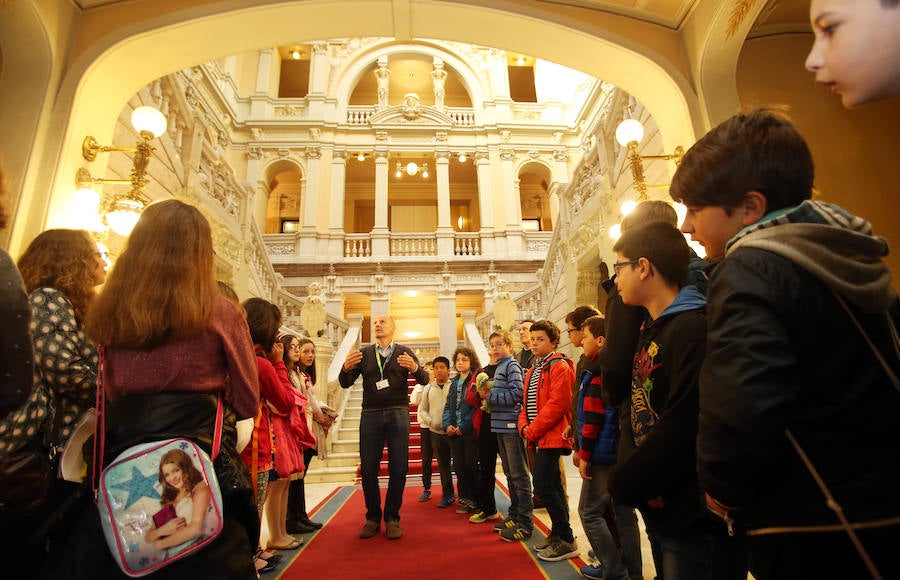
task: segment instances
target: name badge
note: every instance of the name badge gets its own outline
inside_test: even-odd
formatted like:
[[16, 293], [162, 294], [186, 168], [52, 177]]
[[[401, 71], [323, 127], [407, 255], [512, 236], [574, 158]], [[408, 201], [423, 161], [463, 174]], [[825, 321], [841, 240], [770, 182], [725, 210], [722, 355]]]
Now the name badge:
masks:
[[375, 384], [377, 390], [381, 390], [389, 387], [389, 383], [387, 379], [378, 380]]

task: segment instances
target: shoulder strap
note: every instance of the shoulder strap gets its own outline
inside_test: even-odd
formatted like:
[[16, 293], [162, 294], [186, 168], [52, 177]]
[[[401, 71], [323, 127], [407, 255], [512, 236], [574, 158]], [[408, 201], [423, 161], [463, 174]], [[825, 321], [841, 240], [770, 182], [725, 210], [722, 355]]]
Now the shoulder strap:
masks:
[[[862, 335], [897, 390], [900, 392], [900, 380], [888, 364], [879, 350], [869, 336], [843, 298], [836, 292], [832, 292]], [[894, 350], [900, 360], [900, 338], [893, 320], [888, 312], [886, 316], [891, 334]]]

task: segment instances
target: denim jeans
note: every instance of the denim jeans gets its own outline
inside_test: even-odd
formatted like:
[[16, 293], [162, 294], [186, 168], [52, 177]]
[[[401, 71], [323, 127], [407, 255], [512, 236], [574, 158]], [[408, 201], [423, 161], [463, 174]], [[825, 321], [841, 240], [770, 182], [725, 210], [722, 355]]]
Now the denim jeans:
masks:
[[475, 476], [477, 453], [477, 443], [474, 431], [458, 436], [447, 436], [452, 456], [453, 468], [457, 476], [459, 497], [472, 500], [476, 500]]
[[510, 505], [508, 515], [520, 528], [529, 531], [533, 531], [533, 505], [531, 477], [528, 468], [524, 442], [517, 433], [498, 433], [496, 437], [503, 470], [506, 478], [510, 496]]
[[588, 480], [582, 480], [582, 486], [578, 509], [586, 536], [597, 557], [603, 565], [605, 580], [628, 580], [629, 573], [623, 563], [623, 559], [605, 519], [604, 514], [612, 501], [607, 488], [610, 470], [613, 466], [601, 464], [592, 464], [590, 471], [592, 479]]
[[654, 532], [659, 541], [662, 551], [665, 580], [745, 580], [747, 576], [746, 554], [743, 537], [730, 537], [723, 531], [716, 533], [694, 533], [666, 534]]
[[489, 515], [497, 512], [495, 496], [496, 476], [496, 465], [498, 453], [498, 447], [496, 435], [490, 429], [490, 415], [485, 412], [477, 442], [476, 491], [475, 500], [482, 511]]
[[561, 539], [567, 542], [573, 542], [574, 538], [569, 521], [569, 514], [568, 505], [562, 481], [562, 475], [560, 471], [560, 460], [565, 450], [560, 448], [539, 449], [535, 452], [533, 480], [535, 494], [542, 500], [551, 520], [553, 533]]
[[[622, 559], [631, 579], [639, 579], [643, 578], [643, 568], [640, 535], [636, 510], [632, 507], [619, 504], [613, 501], [612, 507], [621, 546]], [[656, 576], [663, 578], [661, 570]]]
[[423, 467], [423, 487], [430, 490], [432, 478], [432, 457], [437, 457], [443, 497], [448, 497], [454, 494], [453, 481], [451, 467], [451, 457], [449, 444], [446, 435], [439, 434], [426, 429], [421, 432]]
[[392, 408], [388, 409], [362, 410], [359, 430], [360, 436], [360, 446], [361, 478], [366, 507], [366, 520], [380, 523], [382, 518], [381, 498], [378, 477], [382, 452], [386, 443], [388, 452], [389, 483], [385, 499], [384, 514], [384, 521], [400, 521], [399, 513], [408, 470], [410, 418], [408, 408]]

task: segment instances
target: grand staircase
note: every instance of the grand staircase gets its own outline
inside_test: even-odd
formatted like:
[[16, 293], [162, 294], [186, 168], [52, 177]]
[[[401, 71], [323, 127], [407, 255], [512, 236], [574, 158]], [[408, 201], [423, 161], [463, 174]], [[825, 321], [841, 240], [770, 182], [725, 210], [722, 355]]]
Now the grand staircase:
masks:
[[[362, 382], [360, 380], [350, 387], [345, 406], [338, 421], [332, 444], [332, 449], [325, 460], [314, 459], [306, 476], [307, 483], [335, 482], [353, 483], [359, 481], [359, 425], [362, 401]], [[421, 440], [420, 427], [417, 421], [416, 406], [410, 405], [410, 441], [408, 478], [418, 483], [422, 469]], [[378, 476], [386, 481], [388, 475], [387, 448], [384, 448]], [[410, 377], [408, 391], [412, 391], [416, 381]], [[437, 462], [433, 459], [433, 472], [437, 473]]]

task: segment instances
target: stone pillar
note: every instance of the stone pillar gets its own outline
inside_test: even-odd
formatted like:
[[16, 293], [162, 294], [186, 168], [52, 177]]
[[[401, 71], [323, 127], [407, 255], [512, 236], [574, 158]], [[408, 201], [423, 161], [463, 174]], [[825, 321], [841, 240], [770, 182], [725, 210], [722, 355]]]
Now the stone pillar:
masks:
[[451, 223], [450, 206], [449, 151], [437, 151], [435, 155], [437, 191], [438, 222], [436, 231], [438, 256], [446, 257], [453, 255], [453, 249], [454, 235]]
[[256, 81], [255, 92], [260, 93], [268, 93], [270, 87], [271, 69], [274, 49], [270, 48], [266, 48], [259, 51], [257, 76]]
[[309, 94], [321, 94], [325, 93], [327, 89], [328, 71], [327, 44], [323, 43], [315, 43], [312, 48], [309, 78]]
[[514, 169], [515, 152], [511, 149], [501, 149], [500, 155], [501, 159], [502, 179], [504, 191], [505, 221], [508, 257], [520, 256], [523, 252], [523, 240], [521, 224], [521, 207], [518, 188], [518, 179]]
[[458, 343], [457, 334], [456, 311], [456, 294], [454, 290], [445, 291], [439, 292], [438, 297], [439, 329], [439, 333], [440, 353], [445, 356], [451, 357], [456, 348]]
[[390, 233], [388, 229], [388, 182], [389, 164], [387, 151], [381, 150], [375, 152], [375, 214], [374, 227], [372, 231], [372, 257], [384, 257], [389, 255], [389, 249]]
[[335, 150], [332, 155], [331, 174], [331, 184], [329, 206], [329, 256], [343, 256], [344, 224], [346, 169], [346, 162], [347, 152], [343, 150]]
[[321, 152], [320, 147], [309, 147], [306, 152], [307, 164], [306, 170], [305, 187], [302, 197], [302, 206], [300, 240], [300, 255], [310, 257], [317, 255], [317, 216], [320, 178], [319, 171]]
[[479, 205], [479, 218], [482, 255], [491, 258], [495, 255], [496, 249], [494, 235], [495, 224], [494, 213], [494, 200], [492, 190], [491, 162], [487, 151], [476, 151], [475, 158]]

